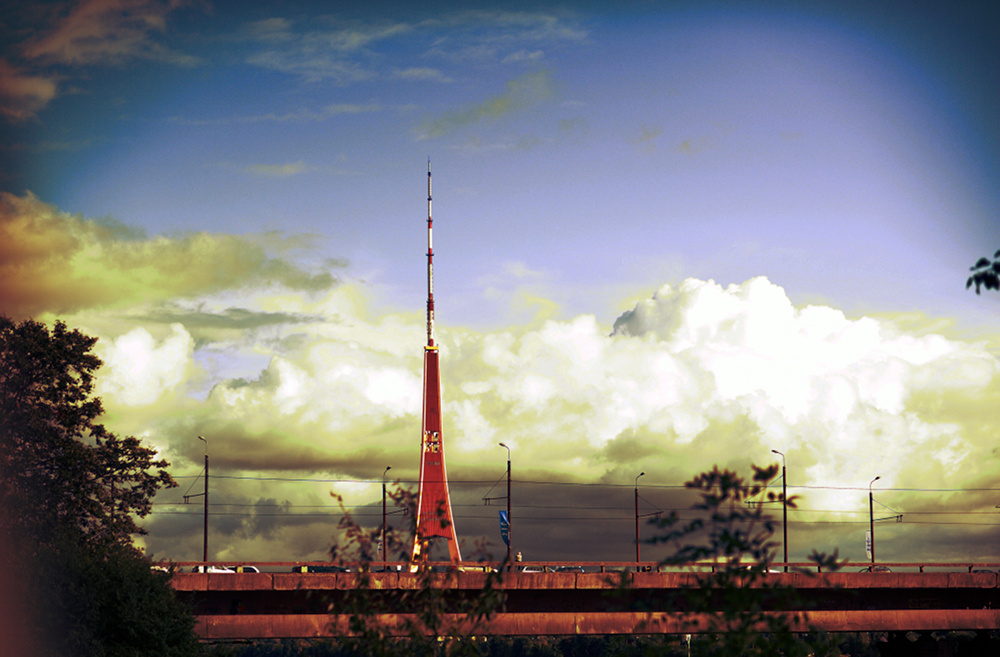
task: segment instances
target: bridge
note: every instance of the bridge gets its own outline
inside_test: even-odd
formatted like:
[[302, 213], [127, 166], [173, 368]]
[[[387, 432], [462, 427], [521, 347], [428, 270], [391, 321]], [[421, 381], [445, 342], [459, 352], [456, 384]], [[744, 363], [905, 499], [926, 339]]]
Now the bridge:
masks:
[[[494, 573], [495, 585], [506, 597], [500, 612], [475, 625], [463, 614], [450, 611], [480, 594], [496, 564], [430, 564], [435, 570], [424, 580], [405, 563], [368, 563], [366, 591], [375, 596], [384, 611], [371, 617], [391, 634], [403, 634], [413, 610], [392, 606], [401, 594], [427, 587], [443, 592], [443, 624], [465, 634], [520, 636], [538, 635], [699, 633], [710, 630], [711, 612], [687, 613], [679, 606], [680, 594], [713, 569], [712, 563], [668, 570], [650, 562], [590, 562], [586, 563], [520, 562], [513, 571]], [[794, 609], [768, 611], [764, 614], [799, 612], [791, 616], [793, 629], [807, 631], [811, 627], [831, 632], [1000, 630], [1000, 564], [908, 563], [881, 564], [871, 573], [867, 563], [846, 564], [836, 572], [817, 572], [815, 564], [773, 563], [756, 577], [747, 577], [747, 588], [793, 587], [802, 602]], [[304, 570], [333, 570], [330, 563], [273, 562], [245, 564], [240, 572], [191, 572], [193, 567], [206, 571], [232, 564], [177, 562], [171, 583], [180, 598], [192, 605], [197, 619], [196, 632], [205, 640], [335, 637], [348, 634], [349, 615], [345, 607], [363, 579], [358, 564], [343, 564], [350, 572], [300, 572]]]

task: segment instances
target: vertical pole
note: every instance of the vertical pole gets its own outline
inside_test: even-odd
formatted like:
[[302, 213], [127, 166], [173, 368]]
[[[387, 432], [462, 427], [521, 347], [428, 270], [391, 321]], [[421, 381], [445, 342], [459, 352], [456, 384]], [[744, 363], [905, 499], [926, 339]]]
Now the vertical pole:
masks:
[[787, 487], [786, 470], [783, 457], [782, 475], [783, 483], [782, 501], [783, 507], [783, 535], [784, 557], [784, 572], [788, 572], [788, 533], [787, 510]]
[[637, 483], [639, 478], [646, 473], [642, 472], [635, 479], [634, 497], [635, 501], [635, 525], [636, 567], [638, 573], [640, 558], [640, 542], [639, 519], [639, 500]]
[[873, 508], [873, 494], [870, 489], [869, 494], [870, 527], [869, 536], [870, 536], [871, 558], [871, 563], [875, 564], [875, 550], [874, 531]]
[[787, 521], [787, 485], [785, 461], [785, 455], [780, 451], [772, 449], [772, 453], [779, 454], [782, 458], [782, 476], [783, 486], [782, 490], [783, 520], [783, 546], [784, 572], [788, 572], [788, 544]]
[[880, 478], [880, 476], [876, 476], [870, 483], [869, 488], [869, 502], [870, 524], [870, 533], [869, 531], [871, 548], [871, 562], [874, 567], [875, 561], [875, 548], [874, 529], [873, 506], [873, 499], [872, 484]]
[[512, 550], [512, 540], [513, 536], [512, 531], [511, 504], [511, 452], [509, 446], [500, 441], [499, 445], [507, 450], [507, 493], [506, 497], [507, 503], [507, 561], [510, 562]]
[[205, 483], [204, 506], [203, 535], [203, 561], [207, 561], [208, 549], [208, 527], [209, 505], [209, 457], [207, 453], [205, 455]]
[[639, 525], [638, 502], [638, 498], [637, 481], [636, 483], [634, 499], [635, 503], [635, 538], [636, 554], [635, 558], [638, 568], [638, 564], [640, 560], [640, 538]]
[[386, 535], [387, 529], [386, 489], [385, 475], [392, 467], [388, 466], [383, 473], [382, 480], [382, 525], [380, 545], [381, 545], [380, 549], [382, 561], [386, 562], [386, 543], [387, 539]]
[[509, 449], [508, 448], [507, 471], [507, 507], [508, 529], [507, 562], [510, 563], [513, 537], [512, 530], [511, 503], [511, 462]]
[[205, 442], [205, 476], [204, 499], [203, 537], [203, 563], [208, 561], [208, 526], [209, 504], [209, 460], [207, 440], [200, 436], [198, 438]]

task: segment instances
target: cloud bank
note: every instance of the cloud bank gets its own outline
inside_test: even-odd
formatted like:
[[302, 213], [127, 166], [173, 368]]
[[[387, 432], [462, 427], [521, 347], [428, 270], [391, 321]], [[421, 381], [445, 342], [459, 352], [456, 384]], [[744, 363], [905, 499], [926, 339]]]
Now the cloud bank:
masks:
[[4, 312], [15, 318], [36, 316], [45, 312], [68, 313], [87, 308], [114, 307], [188, 297], [251, 285], [277, 284], [294, 289], [323, 290], [335, 284], [329, 272], [312, 274], [283, 259], [269, 257], [267, 245], [282, 246], [279, 236], [264, 236], [258, 241], [238, 236], [204, 233], [148, 238], [114, 221], [96, 221], [62, 212], [29, 193], [22, 197], [0, 192], [0, 295], [4, 300]]
[[[530, 558], [628, 559], [631, 553], [632, 483], [644, 471], [643, 501], [661, 509], [686, 507], [680, 484], [716, 464], [748, 473], [750, 464], [774, 463], [776, 449], [787, 456], [790, 490], [802, 498], [793, 516], [793, 560], [816, 546], [862, 560], [869, 482], [878, 475], [877, 502], [904, 515], [904, 523], [880, 530], [880, 553], [887, 559], [995, 559], [995, 502], [1000, 487], [994, 413], [1000, 398], [1000, 365], [983, 347], [880, 318], [850, 318], [834, 307], [793, 305], [781, 287], [762, 277], [726, 287], [696, 278], [663, 287], [606, 326], [591, 314], [502, 329], [468, 330], [439, 321], [447, 455], [459, 534], [469, 542], [486, 535], [496, 544], [495, 511], [481, 501], [505, 468], [501, 441], [512, 449], [519, 548]], [[72, 325], [99, 336], [98, 353], [105, 362], [98, 384], [112, 430], [143, 437], [173, 463], [182, 489], [161, 494], [144, 541], [153, 554], [189, 560], [201, 554], [198, 510], [178, 504], [185, 488], [199, 490], [205, 435], [212, 457], [215, 553], [221, 559], [324, 558], [340, 514], [329, 493], [339, 493], [361, 521], [375, 525], [384, 467], [409, 486], [417, 479], [424, 319], [421, 312], [376, 312], [372, 289], [351, 282], [333, 286], [232, 236], [141, 237], [120, 226], [69, 216], [30, 197], [3, 197], [3, 313], [58, 312]], [[950, 541], [940, 541], [942, 528], [952, 529]]]

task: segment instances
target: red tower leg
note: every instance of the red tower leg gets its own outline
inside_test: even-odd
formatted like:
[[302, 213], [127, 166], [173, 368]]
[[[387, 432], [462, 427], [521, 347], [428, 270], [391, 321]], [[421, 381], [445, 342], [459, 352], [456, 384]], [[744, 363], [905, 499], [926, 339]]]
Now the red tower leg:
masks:
[[424, 362], [424, 394], [421, 451], [421, 463], [415, 538], [413, 552], [414, 559], [425, 555], [426, 545], [431, 538], [443, 538], [447, 540], [449, 553], [451, 561], [460, 562], [461, 558], [450, 502], [441, 420], [441, 404], [439, 366], [439, 350], [435, 347], [426, 347]]

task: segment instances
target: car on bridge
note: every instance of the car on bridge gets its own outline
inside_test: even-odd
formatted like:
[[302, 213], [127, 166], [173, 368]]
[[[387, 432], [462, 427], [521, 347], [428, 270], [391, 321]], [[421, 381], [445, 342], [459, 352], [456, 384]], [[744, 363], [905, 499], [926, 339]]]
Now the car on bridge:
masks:
[[232, 574], [236, 572], [230, 568], [215, 566], [194, 566], [191, 571], [195, 573], [224, 574]]

